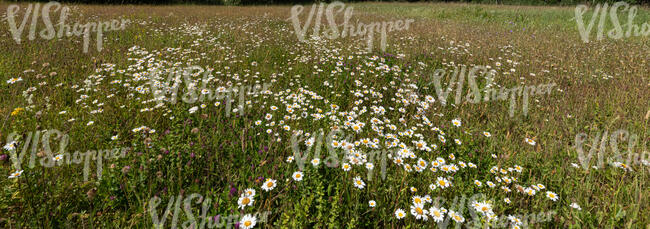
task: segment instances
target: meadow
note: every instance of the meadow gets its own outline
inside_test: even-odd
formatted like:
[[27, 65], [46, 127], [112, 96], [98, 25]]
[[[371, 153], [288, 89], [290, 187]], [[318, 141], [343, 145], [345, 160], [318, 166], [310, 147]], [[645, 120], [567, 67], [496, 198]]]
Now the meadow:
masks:
[[[650, 228], [650, 183], [649, 179], [650, 113], [650, 36], [635, 36], [600, 40], [582, 41], [575, 17], [575, 6], [513, 6], [449, 3], [345, 3], [355, 10], [350, 22], [356, 24], [413, 19], [408, 28], [387, 33], [385, 51], [380, 49], [380, 36], [376, 34], [370, 50], [365, 36], [313, 37], [313, 22], [301, 42], [291, 21], [293, 6], [93, 5], [70, 5], [69, 24], [117, 20], [129, 24], [104, 33], [100, 51], [93, 32], [86, 53], [83, 35], [30, 39], [28, 21], [19, 44], [14, 38], [6, 12], [11, 3], [0, 3], [2, 15], [0, 38], [0, 146], [0, 228], [107, 228], [200, 227], [314, 228]], [[640, 5], [635, 21], [640, 25], [650, 21], [650, 10]], [[28, 4], [21, 3], [16, 22], [21, 24]], [[310, 5], [305, 5], [299, 21], [305, 25]], [[468, 72], [478, 67], [476, 80]], [[47, 26], [39, 20], [37, 33]], [[536, 93], [524, 97], [529, 86]], [[344, 21], [342, 12], [335, 21]], [[321, 27], [328, 28], [325, 16]]]

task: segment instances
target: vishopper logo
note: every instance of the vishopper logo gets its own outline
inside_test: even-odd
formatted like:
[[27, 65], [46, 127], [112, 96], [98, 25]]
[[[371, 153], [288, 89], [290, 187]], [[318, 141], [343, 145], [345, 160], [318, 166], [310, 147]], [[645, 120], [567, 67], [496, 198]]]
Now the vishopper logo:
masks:
[[[578, 5], [575, 9], [575, 18], [580, 35], [584, 43], [589, 42], [596, 19], [598, 19], [598, 24], [596, 40], [602, 40], [604, 36], [606, 23], [608, 14], [609, 12], [609, 18], [614, 27], [605, 34], [612, 39], [620, 39], [624, 37], [628, 38], [632, 36], [646, 36], [650, 35], [650, 25], [647, 21], [640, 26], [633, 22], [638, 10], [636, 6], [631, 6], [625, 2], [615, 2], [608, 11], [609, 6], [608, 3], [601, 4], [597, 4], [587, 26], [585, 27], [584, 15], [588, 11], [589, 7], [585, 5]], [[619, 10], [628, 12], [627, 23], [622, 26], [617, 15]], [[623, 26], [627, 27], [626, 31], [623, 27]]]
[[[28, 4], [26, 11], [22, 17], [22, 21], [18, 27], [16, 19], [21, 8], [19, 5], [10, 5], [7, 9], [6, 18], [8, 22], [10, 31], [17, 44], [21, 44], [23, 31], [31, 15], [31, 23], [29, 26], [29, 32], [27, 37], [30, 41], [35, 39], [37, 34], [37, 25], [40, 16], [45, 26], [38, 34], [42, 39], [49, 40], [56, 38], [75, 36], [83, 36], [83, 52], [87, 54], [92, 31], [96, 33], [96, 46], [98, 51], [103, 50], [103, 33], [109, 31], [124, 30], [129, 22], [131, 21], [127, 19], [116, 20], [101, 22], [89, 22], [85, 24], [74, 23], [74, 25], [67, 25], [66, 21], [69, 15], [70, 8], [57, 2], [51, 2], [44, 4], [41, 9], [40, 3]], [[60, 10], [58, 24], [51, 22], [51, 14]]]
[[[150, 90], [142, 89], [143, 93], [151, 92], [156, 100], [159, 104], [156, 106], [162, 106], [164, 102], [176, 104], [180, 88], [184, 80], [186, 86], [181, 99], [185, 103], [192, 104], [198, 102], [210, 102], [215, 101], [214, 106], [219, 106], [223, 103], [217, 100], [222, 100], [226, 110], [226, 116], [229, 117], [231, 112], [239, 112], [242, 116], [247, 106], [252, 106], [245, 100], [246, 96], [256, 97], [262, 94], [271, 94], [270, 88], [271, 83], [258, 84], [252, 85], [237, 85], [221, 86], [214, 88], [209, 88], [210, 81], [216, 79], [211, 74], [214, 70], [210, 68], [205, 69], [199, 66], [190, 66], [188, 67], [166, 69], [162, 68], [154, 68], [148, 73]], [[195, 112], [199, 107], [192, 107], [189, 112]], [[233, 102], [238, 102], [237, 107], [232, 108]], [[203, 77], [199, 80], [199, 76]]]
[[[388, 32], [405, 30], [409, 29], [410, 23], [414, 23], [413, 19], [391, 21], [375, 22], [368, 24], [364, 24], [357, 21], [356, 25], [350, 23], [353, 13], [353, 7], [346, 7], [344, 3], [337, 1], [328, 4], [325, 10], [325, 3], [313, 4], [305, 23], [301, 28], [300, 17], [304, 10], [304, 6], [298, 5], [292, 7], [290, 20], [291, 20], [296, 34], [300, 42], [305, 42], [305, 37], [312, 22], [314, 23], [313, 32], [312, 37], [319, 38], [323, 36], [328, 39], [333, 39], [349, 37], [364, 36], [367, 42], [367, 51], [372, 52], [375, 33], [380, 33], [380, 46], [382, 51], [386, 50]], [[325, 29], [321, 33], [321, 23], [324, 12], [329, 28]], [[338, 25], [336, 21], [336, 16], [344, 10], [343, 25]], [[342, 27], [342, 32], [339, 32], [339, 27]]]
[[[497, 89], [495, 87], [494, 78], [497, 72], [487, 66], [476, 65], [469, 68], [465, 65], [455, 65], [452, 72], [442, 68], [434, 70], [432, 82], [427, 85], [433, 84], [435, 88], [435, 92], [439, 101], [443, 106], [447, 105], [447, 100], [454, 87], [456, 91], [453, 105], [458, 106], [463, 99], [468, 102], [475, 104], [482, 102], [509, 100], [509, 116], [513, 118], [518, 97], [522, 97], [521, 100], [523, 115], [527, 116], [529, 104], [529, 98], [532, 96], [550, 95], [556, 83], [526, 86], [519, 86], [511, 88], [504, 87]], [[481, 75], [485, 80], [485, 86], [482, 90], [478, 88], [477, 80]], [[467, 77], [468, 90], [467, 94], [463, 94], [464, 84]], [[442, 78], [450, 80], [446, 89], [441, 82]], [[435, 102], [436, 97], [428, 97], [426, 101], [431, 102]]]
[[[200, 194], [194, 193], [184, 198], [181, 192], [177, 197], [171, 196], [166, 206], [163, 210], [162, 215], [159, 215], [157, 209], [162, 201], [160, 197], [155, 196], [149, 200], [146, 210], [150, 214], [154, 228], [165, 228], [165, 223], [171, 212], [173, 214], [170, 228], [177, 228], [181, 209], [181, 201], [183, 204], [183, 211], [187, 220], [181, 223], [181, 228], [220, 228], [224, 226], [227, 228], [252, 228], [257, 224], [266, 222], [270, 211], [260, 213], [241, 215], [237, 214], [208, 216], [208, 212], [212, 202], [212, 198], [205, 198]], [[192, 207], [192, 203], [200, 204], [201, 209], [200, 214], [195, 216]]]
[[[37, 155], [40, 159], [39, 162], [44, 167], [50, 168], [55, 166], [59, 166], [64, 164], [69, 165], [72, 163], [77, 164], [84, 163], [83, 172], [84, 181], [88, 181], [88, 177], [90, 173], [91, 160], [96, 160], [96, 171], [97, 179], [101, 180], [103, 172], [103, 163], [107, 160], [123, 158], [131, 148], [118, 148], [103, 150], [91, 150], [84, 152], [75, 151], [72, 155], [65, 150], [70, 140], [69, 136], [58, 130], [45, 130], [41, 131], [28, 132], [26, 136], [18, 134], [14, 132], [7, 136], [7, 143], [3, 148], [9, 152], [12, 163], [18, 174], [18, 175], [9, 178], [14, 178], [22, 174], [22, 165], [31, 145], [31, 154], [29, 160], [28, 168], [34, 168]], [[51, 139], [59, 139], [59, 149], [56, 155], [53, 152], [50, 145]], [[18, 149], [22, 140], [23, 143], [21, 153], [17, 154]], [[40, 152], [39, 141], [40, 140], [43, 148]]]
[[[589, 135], [582, 133], [577, 134], [575, 138], [575, 148], [578, 154], [579, 161], [584, 170], [588, 170], [591, 161], [593, 157], [597, 157], [597, 164], [591, 167], [596, 169], [603, 168], [605, 162], [610, 165], [616, 167], [626, 170], [632, 171], [631, 165], [641, 165], [650, 166], [650, 153], [646, 149], [647, 142], [645, 141], [641, 144], [643, 148], [640, 152], [635, 149], [637, 146], [640, 138], [635, 134], [630, 134], [627, 130], [619, 129], [609, 134], [607, 129], [603, 132], [596, 132], [595, 134], [591, 134], [591, 144], [588, 144], [587, 140]], [[619, 141], [627, 141], [627, 157], [619, 151]], [[584, 154], [583, 145], [591, 145], [588, 154]], [[611, 155], [608, 150], [608, 143], [611, 148]]]

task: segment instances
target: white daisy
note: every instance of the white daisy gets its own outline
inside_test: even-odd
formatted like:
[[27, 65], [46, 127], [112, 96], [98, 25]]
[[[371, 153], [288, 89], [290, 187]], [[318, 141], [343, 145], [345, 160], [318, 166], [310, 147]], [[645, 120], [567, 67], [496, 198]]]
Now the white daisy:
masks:
[[249, 214], [245, 214], [241, 219], [239, 223], [239, 226], [244, 229], [248, 229], [253, 228], [256, 224], [256, 217], [253, 216]]
[[354, 178], [353, 179], [354, 186], [360, 189], [363, 189], [365, 187], [365, 183], [364, 182], [360, 177], [361, 176], [358, 176]]
[[405, 217], [406, 215], [404, 211], [405, 210], [399, 209], [398, 209], [395, 211], [395, 215], [397, 219], [401, 219]]
[[299, 171], [297, 171], [293, 173], [292, 178], [296, 181], [301, 181], [303, 178], [303, 173]]
[[272, 179], [268, 178], [264, 183], [262, 187], [260, 187], [264, 190], [268, 192], [268, 191], [272, 190], [276, 187], [277, 183], [277, 181]]

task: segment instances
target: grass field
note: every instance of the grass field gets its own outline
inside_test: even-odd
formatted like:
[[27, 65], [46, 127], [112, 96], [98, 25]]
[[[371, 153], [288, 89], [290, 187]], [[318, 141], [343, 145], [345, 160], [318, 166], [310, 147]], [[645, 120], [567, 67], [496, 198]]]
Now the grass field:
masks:
[[[0, 174], [0, 228], [152, 228], [170, 208], [163, 227], [218, 226], [246, 228], [247, 213], [256, 217], [255, 228], [442, 228], [446, 227], [615, 228], [650, 228], [650, 187], [648, 159], [650, 106], [650, 36], [635, 36], [613, 39], [582, 41], [574, 15], [575, 7], [548, 7], [422, 3], [357, 3], [344, 5], [355, 9], [351, 24], [414, 19], [407, 30], [388, 32], [385, 52], [376, 36], [370, 52], [364, 37], [298, 39], [290, 18], [292, 6], [114, 6], [70, 5], [69, 24], [126, 19], [131, 20], [123, 29], [105, 32], [100, 52], [93, 33], [87, 53], [83, 51], [83, 37], [74, 36], [50, 39], [28, 39], [30, 21], [25, 26], [20, 44], [13, 39], [6, 13], [9, 3], [3, 3], [0, 39], [0, 116], [3, 120], [0, 129]], [[481, 65], [494, 73], [479, 76], [474, 84], [481, 92], [479, 102], [471, 102], [472, 82], [466, 81], [459, 92], [451, 73], [436, 79], [436, 68], [451, 72], [464, 66], [466, 71]], [[509, 88], [554, 84], [528, 98], [527, 110], [522, 99], [484, 99], [492, 88], [496, 96]], [[155, 89], [174, 89], [169, 77], [193, 65], [204, 70], [181, 74], [177, 99], [158, 99]], [[78, 153], [127, 148], [122, 156], [99, 159]], [[185, 101], [186, 93], [200, 95], [202, 85], [213, 91], [198, 101]], [[636, 23], [650, 22], [650, 10], [639, 6]], [[24, 2], [16, 20], [20, 26], [27, 6]], [[450, 92], [444, 105], [439, 94], [449, 86]], [[586, 163], [580, 152], [595, 151]], [[310, 6], [305, 6], [301, 21], [304, 25]], [[21, 174], [14, 174], [18, 155]], [[607, 163], [619, 151], [625, 156]], [[629, 134], [616, 138], [617, 129]], [[41, 20], [37, 32], [45, 28]], [[192, 199], [193, 193], [205, 197]], [[313, 23], [306, 33], [312, 35]], [[598, 166], [598, 157], [606, 161]]]

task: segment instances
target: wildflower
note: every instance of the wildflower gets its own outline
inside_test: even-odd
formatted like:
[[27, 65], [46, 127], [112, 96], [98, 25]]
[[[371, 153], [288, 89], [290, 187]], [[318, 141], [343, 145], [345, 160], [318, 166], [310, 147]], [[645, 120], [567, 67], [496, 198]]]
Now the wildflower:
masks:
[[348, 170], [349, 172], [351, 168], [350, 164], [346, 163], [343, 163], [342, 165], [342, 169], [347, 172]]
[[294, 156], [289, 156], [288, 158], [287, 156], [286, 162], [290, 163], [294, 160]]
[[299, 171], [295, 172], [294, 172], [292, 176], [295, 181], [301, 181], [303, 178], [303, 173]]
[[491, 137], [491, 134], [488, 132], [483, 132], [483, 135], [486, 137]]
[[57, 154], [54, 158], [55, 161], [57, 162], [61, 160], [62, 158], [63, 160], [63, 154], [59, 154], [58, 156]]
[[553, 201], [557, 201], [559, 197], [558, 197], [556, 193], [549, 191], [547, 191], [546, 194], [547, 197]]
[[529, 188], [527, 188], [523, 191], [530, 196], [534, 196], [536, 192], [535, 189]]
[[504, 202], [508, 204], [512, 203], [510, 202], [512, 201], [508, 198], [504, 198]]
[[444, 189], [445, 188], [450, 186], [450, 182], [445, 178], [439, 177], [437, 179], [437, 183], [439, 187]]
[[354, 178], [353, 179], [354, 186], [360, 189], [363, 189], [365, 186], [365, 184], [363, 180], [358, 176]]
[[250, 214], [247, 214], [242, 217], [240, 222], [239, 225], [241, 227], [244, 229], [248, 229], [253, 228], [256, 224], [256, 220], [257, 220], [255, 216], [251, 216]]
[[16, 78], [12, 78], [6, 81], [8, 84], [13, 84], [15, 83], [24, 80], [20, 77]]
[[439, 209], [440, 208], [435, 207], [431, 207], [429, 210], [429, 213], [432, 217], [435, 222], [441, 222], [444, 218], [444, 212]]
[[255, 196], [256, 192], [254, 189], [250, 188], [244, 190], [244, 194], [250, 197], [251, 197]]
[[267, 191], [273, 190], [276, 186], [277, 181], [272, 179], [268, 178], [264, 183], [262, 187], [261, 188], [266, 191], [269, 192]]
[[16, 141], [13, 141], [8, 143], [2, 148], [8, 151], [11, 151], [16, 149], [17, 143]]
[[320, 160], [319, 158], [315, 158], [311, 160], [312, 165], [315, 167], [319, 165], [320, 161]]
[[570, 207], [578, 210], [581, 210], [581, 208], [578, 204], [574, 202], [575, 203], [570, 204]]
[[465, 220], [465, 219], [462, 215], [458, 214], [455, 212], [450, 210], [449, 215], [455, 222], [460, 223], [464, 222]]
[[373, 209], [376, 205], [376, 202], [374, 200], [370, 200], [369, 203], [369, 207], [373, 207]]
[[423, 204], [423, 199], [419, 196], [415, 195], [417, 196], [413, 196], [412, 199], [413, 204]]
[[536, 143], [534, 140], [527, 138], [525, 138], [525, 141], [529, 144], [534, 146]]
[[111, 140], [117, 140], [118, 139], [118, 135], [115, 135], [111, 137]]
[[489, 215], [493, 214], [491, 205], [485, 202], [474, 202], [473, 204], [476, 211], [477, 211], [485, 215]]
[[190, 114], [195, 113], [198, 109], [198, 107], [196, 106], [193, 107], [188, 110], [188, 111]]
[[428, 216], [428, 210], [425, 210], [423, 204], [415, 204], [411, 206], [411, 214], [415, 216], [417, 220], [422, 220], [427, 221], [428, 219], [427, 214]]
[[509, 220], [514, 224], [512, 225], [521, 225], [522, 223], [522, 221], [516, 217], [511, 215], [510, 215], [506, 218]]
[[15, 108], [14, 111], [11, 112], [11, 116], [15, 116], [17, 115], [22, 111], [24, 111], [24, 108], [22, 108], [18, 107], [20, 108]]
[[18, 171], [17, 169], [13, 174], [12, 172], [8, 178], [11, 179], [16, 178], [21, 176], [23, 172], [23, 170]]
[[252, 206], [252, 205], [254, 201], [251, 196], [249, 196], [244, 193], [243, 193], [238, 200], [239, 209], [242, 209], [247, 206]]
[[397, 219], [401, 219], [405, 217], [406, 215], [404, 211], [405, 210], [399, 209], [398, 209], [395, 211], [395, 215]]
[[437, 188], [436, 184], [433, 184], [433, 183], [429, 185], [429, 187], [431, 190], [435, 190]]
[[458, 119], [453, 119], [452, 122], [453, 125], [457, 127], [460, 127], [461, 125], [461, 120], [457, 118]]

